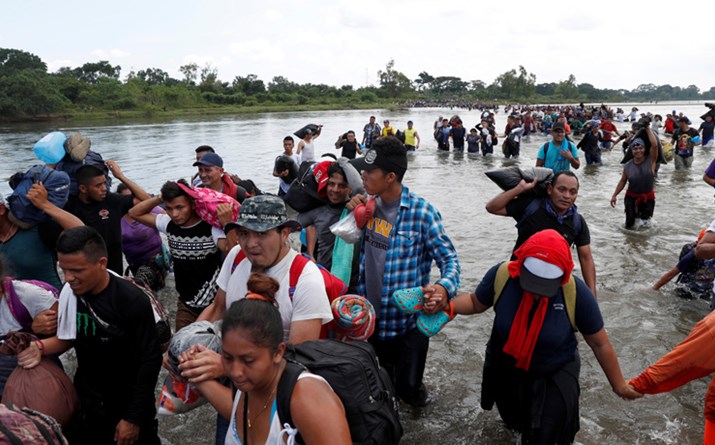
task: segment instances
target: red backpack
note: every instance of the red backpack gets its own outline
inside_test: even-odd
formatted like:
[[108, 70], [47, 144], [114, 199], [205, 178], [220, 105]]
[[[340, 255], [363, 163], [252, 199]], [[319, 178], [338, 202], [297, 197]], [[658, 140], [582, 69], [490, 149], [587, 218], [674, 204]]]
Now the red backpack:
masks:
[[[347, 294], [347, 286], [342, 280], [331, 273], [323, 266], [314, 262], [306, 254], [296, 255], [291, 265], [289, 273], [289, 297], [292, 301], [296, 289], [297, 283], [304, 268], [307, 264], [313, 262], [321, 272], [329, 302], [330, 304], [339, 297]], [[234, 259], [230, 273], [233, 273], [237, 266], [247, 257], [241, 249]], [[328, 332], [333, 329], [334, 321], [322, 326], [320, 338], [329, 338]]]

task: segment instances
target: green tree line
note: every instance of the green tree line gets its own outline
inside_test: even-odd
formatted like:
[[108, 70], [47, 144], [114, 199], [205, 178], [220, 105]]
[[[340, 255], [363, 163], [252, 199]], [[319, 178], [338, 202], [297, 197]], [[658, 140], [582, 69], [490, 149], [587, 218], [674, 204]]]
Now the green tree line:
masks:
[[121, 79], [122, 68], [107, 61], [89, 62], [77, 67], [63, 67], [52, 73], [48, 72], [47, 65], [37, 56], [23, 50], [0, 48], [0, 118], [12, 119], [75, 111], [126, 110], [168, 110], [228, 106], [236, 107], [317, 105], [328, 108], [335, 105], [361, 107], [382, 104], [410, 105], [421, 101], [428, 103], [461, 102], [540, 103], [689, 100], [715, 99], [715, 86], [702, 93], [694, 84], [685, 88], [668, 85], [643, 84], [633, 90], [617, 89], [599, 89], [588, 83], [577, 83], [573, 75], [558, 83], [536, 83], [536, 76], [521, 66], [501, 74], [489, 84], [479, 80], [464, 80], [455, 76], [433, 76], [423, 70], [415, 80], [396, 70], [392, 59], [378, 73], [379, 85], [355, 88], [351, 85], [336, 86], [309, 83], [299, 84], [281, 76], [275, 76], [267, 83], [254, 74], [236, 77], [230, 82], [222, 81], [216, 68], [209, 64], [201, 67], [194, 63], [182, 66], [178, 69], [183, 78], [177, 80], [158, 67], [129, 72]]

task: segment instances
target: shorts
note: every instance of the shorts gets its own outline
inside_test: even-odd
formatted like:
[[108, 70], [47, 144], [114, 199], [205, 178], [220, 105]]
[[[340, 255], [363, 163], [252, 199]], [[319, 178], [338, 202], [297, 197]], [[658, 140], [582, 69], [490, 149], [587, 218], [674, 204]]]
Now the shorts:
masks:
[[180, 301], [177, 301], [177, 307], [175, 323], [175, 332], [188, 325], [196, 321], [201, 311], [197, 313], [186, 305]]

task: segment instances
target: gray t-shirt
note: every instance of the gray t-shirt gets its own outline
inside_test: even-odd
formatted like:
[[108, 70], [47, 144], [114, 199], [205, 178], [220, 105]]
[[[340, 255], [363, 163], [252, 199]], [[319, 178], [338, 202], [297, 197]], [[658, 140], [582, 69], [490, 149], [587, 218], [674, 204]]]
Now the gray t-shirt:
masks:
[[380, 314], [386, 255], [390, 242], [390, 238], [394, 231], [394, 227], [400, 204], [400, 198], [391, 203], [385, 203], [377, 196], [374, 217], [369, 220], [364, 234], [364, 253], [366, 297], [373, 305], [376, 313]]
[[[25, 307], [33, 319], [40, 313], [51, 308], [57, 301], [52, 293], [38, 286], [13, 279], [13, 286], [20, 301]], [[23, 328], [15, 318], [9, 308], [6, 298], [3, 297], [0, 301], [0, 335], [4, 335], [12, 331], [21, 331]]]
[[316, 259], [317, 263], [330, 270], [332, 263], [332, 256], [335, 240], [335, 236], [330, 230], [330, 226], [338, 221], [344, 209], [344, 205], [335, 206], [328, 204], [298, 215], [297, 220], [304, 228], [313, 225], [317, 228], [318, 248]]
[[654, 182], [654, 174], [652, 170], [652, 163], [647, 157], [639, 164], [635, 164], [633, 160], [630, 161], [625, 164], [624, 169], [628, 183], [628, 189], [632, 192], [640, 194], [644, 193], [648, 193], [653, 190]]

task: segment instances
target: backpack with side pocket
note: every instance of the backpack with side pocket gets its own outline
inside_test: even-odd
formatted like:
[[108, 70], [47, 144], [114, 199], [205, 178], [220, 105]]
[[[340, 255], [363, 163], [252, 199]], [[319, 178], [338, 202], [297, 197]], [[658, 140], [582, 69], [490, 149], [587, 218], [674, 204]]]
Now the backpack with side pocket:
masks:
[[70, 189], [70, 178], [66, 173], [53, 169], [44, 165], [35, 165], [22, 175], [18, 175], [19, 181], [14, 184], [12, 196], [8, 197], [9, 209], [13, 216], [27, 227], [35, 225], [42, 222], [50, 221], [51, 217], [44, 212], [33, 205], [31, 201], [27, 198], [27, 194], [34, 183], [42, 183], [47, 191], [47, 197], [48, 201], [60, 208], [64, 207], [69, 197]]
[[[292, 301], [298, 281], [306, 265], [312, 262], [316, 265], [321, 273], [329, 303], [331, 303], [339, 297], [347, 294], [347, 286], [342, 280], [331, 273], [321, 265], [314, 263], [306, 254], [299, 254], [294, 258], [289, 271], [289, 287], [288, 292], [290, 300]], [[232, 274], [241, 262], [246, 259], [245, 254], [241, 249], [234, 259], [231, 270]], [[332, 321], [322, 326], [321, 331], [320, 338], [328, 338], [330, 332], [334, 326], [334, 322]]]
[[[368, 342], [353, 342], [347, 343], [334, 340], [315, 340], [295, 345], [290, 345], [284, 356], [288, 362], [278, 385], [276, 400], [277, 410], [281, 424], [288, 424], [295, 427], [290, 410], [291, 396], [299, 375], [306, 370], [322, 377], [327, 381], [343, 404], [353, 444], [391, 445], [399, 443], [404, 431], [400, 422], [397, 403], [392, 382], [386, 370], [380, 367], [375, 351]], [[298, 434], [297, 443], [304, 443]]]
[[69, 194], [75, 196], [79, 194], [79, 187], [76, 181], [75, 176], [78, 169], [85, 165], [90, 165], [95, 167], [102, 171], [106, 178], [107, 191], [111, 189], [112, 182], [112, 178], [109, 174], [109, 170], [104, 161], [102, 155], [95, 151], [89, 150], [84, 158], [81, 162], [73, 160], [68, 153], [55, 167], [56, 170], [66, 172], [69, 176], [70, 181]]
[[[7, 303], [11, 313], [18, 323], [22, 326], [22, 330], [27, 332], [31, 331], [31, 327], [33, 318], [26, 307], [21, 301], [16, 292], [13, 283], [13, 279], [7, 276], [2, 282], [2, 290], [7, 299]], [[59, 297], [59, 292], [55, 287], [47, 283], [37, 280], [21, 280], [22, 282], [34, 285], [52, 293], [56, 301]]]

